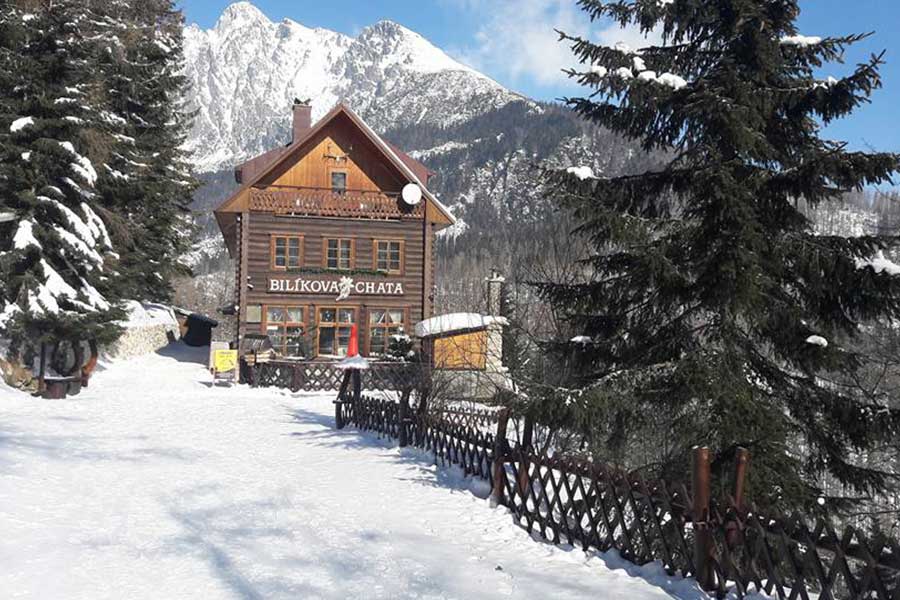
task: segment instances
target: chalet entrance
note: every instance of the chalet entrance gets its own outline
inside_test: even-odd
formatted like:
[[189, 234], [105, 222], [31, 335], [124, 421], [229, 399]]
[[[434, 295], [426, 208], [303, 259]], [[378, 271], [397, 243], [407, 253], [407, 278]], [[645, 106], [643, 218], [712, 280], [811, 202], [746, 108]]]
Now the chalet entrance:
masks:
[[317, 355], [321, 357], [345, 357], [348, 351], [352, 326], [357, 323], [359, 307], [333, 306], [316, 306], [317, 322], [316, 340]]

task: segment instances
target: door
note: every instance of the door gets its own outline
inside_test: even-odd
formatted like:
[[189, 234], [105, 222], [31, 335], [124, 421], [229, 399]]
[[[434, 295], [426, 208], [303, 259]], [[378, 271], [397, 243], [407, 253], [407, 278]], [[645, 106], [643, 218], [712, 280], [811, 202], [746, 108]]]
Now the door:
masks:
[[357, 307], [317, 307], [317, 354], [322, 357], [346, 357], [349, 346], [351, 328], [357, 321]]

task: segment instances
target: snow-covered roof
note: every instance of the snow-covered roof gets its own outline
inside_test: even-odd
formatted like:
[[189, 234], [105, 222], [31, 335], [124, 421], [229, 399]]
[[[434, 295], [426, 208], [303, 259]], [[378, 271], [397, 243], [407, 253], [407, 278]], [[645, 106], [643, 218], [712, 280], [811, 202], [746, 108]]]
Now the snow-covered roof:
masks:
[[505, 317], [487, 316], [476, 313], [450, 313], [429, 318], [420, 322], [415, 325], [415, 333], [417, 337], [430, 337], [455, 332], [485, 328], [492, 324], [509, 325]]

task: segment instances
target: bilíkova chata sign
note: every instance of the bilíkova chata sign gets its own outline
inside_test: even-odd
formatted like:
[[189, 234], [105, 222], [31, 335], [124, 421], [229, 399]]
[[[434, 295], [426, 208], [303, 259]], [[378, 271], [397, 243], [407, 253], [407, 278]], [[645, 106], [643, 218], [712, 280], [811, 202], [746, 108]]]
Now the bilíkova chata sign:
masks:
[[404, 295], [403, 282], [379, 281], [356, 281], [351, 277], [345, 276], [335, 280], [295, 278], [296, 279], [278, 278], [270, 278], [267, 291], [271, 293], [298, 294], [334, 294], [336, 302], [345, 299], [352, 295]]

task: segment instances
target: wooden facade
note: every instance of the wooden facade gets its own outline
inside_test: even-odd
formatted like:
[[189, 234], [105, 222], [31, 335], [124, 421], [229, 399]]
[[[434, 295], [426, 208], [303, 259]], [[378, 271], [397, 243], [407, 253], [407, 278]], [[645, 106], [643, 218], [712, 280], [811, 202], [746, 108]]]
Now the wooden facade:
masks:
[[[216, 210], [216, 217], [236, 265], [236, 302], [239, 317], [236, 334], [239, 340], [249, 333], [269, 335], [279, 354], [309, 358], [345, 355], [351, 324], [358, 325], [361, 352], [366, 355], [384, 354], [391, 336], [401, 329], [409, 332], [415, 323], [432, 315], [433, 265], [433, 239], [437, 230], [453, 223], [453, 217], [427, 190], [428, 169], [383, 141], [345, 105], [339, 105], [313, 127], [309, 122], [309, 106], [294, 106], [294, 140], [288, 147], [269, 152], [238, 167], [235, 177], [244, 185]], [[410, 185], [421, 189], [422, 202], [405, 202], [401, 191]]]
[[488, 351], [487, 350], [488, 334], [487, 330], [480, 330], [439, 337], [432, 340], [432, 360], [435, 368], [449, 370], [474, 370], [483, 371], [486, 367]]

